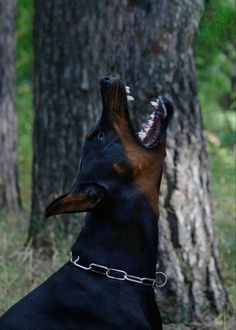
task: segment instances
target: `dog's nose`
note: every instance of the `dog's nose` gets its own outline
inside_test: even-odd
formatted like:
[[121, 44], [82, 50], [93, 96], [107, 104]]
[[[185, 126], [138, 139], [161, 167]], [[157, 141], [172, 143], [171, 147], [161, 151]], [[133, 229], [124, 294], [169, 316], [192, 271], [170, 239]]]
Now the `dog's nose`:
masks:
[[111, 77], [107, 76], [103, 78], [100, 80], [100, 82], [101, 86], [105, 88], [109, 88], [111, 86], [112, 82], [112, 81]]
[[119, 76], [107, 76], [103, 77], [100, 81], [101, 87], [105, 89], [111, 87], [111, 86], [115, 86], [119, 84], [120, 82]]

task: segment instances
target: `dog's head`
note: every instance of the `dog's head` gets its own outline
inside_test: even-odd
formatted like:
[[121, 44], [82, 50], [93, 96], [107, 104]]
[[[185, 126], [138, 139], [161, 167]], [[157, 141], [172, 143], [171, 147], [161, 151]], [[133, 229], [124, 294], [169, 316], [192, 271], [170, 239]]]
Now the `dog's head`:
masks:
[[57, 214], [90, 211], [99, 205], [101, 201], [111, 198], [115, 198], [124, 187], [128, 185], [134, 185], [141, 192], [147, 195], [153, 205], [157, 204], [158, 194], [162, 172], [163, 163], [165, 156], [165, 148], [166, 130], [173, 111], [172, 105], [167, 100], [160, 96], [153, 104], [154, 110], [147, 123], [141, 125], [141, 129], [136, 133], [129, 116], [127, 98], [130, 98], [129, 89], [117, 77], [105, 77], [100, 82], [100, 86], [103, 105], [102, 115], [93, 130], [88, 133], [83, 147], [79, 172], [74, 184], [68, 193], [55, 199], [46, 209], [46, 217]]

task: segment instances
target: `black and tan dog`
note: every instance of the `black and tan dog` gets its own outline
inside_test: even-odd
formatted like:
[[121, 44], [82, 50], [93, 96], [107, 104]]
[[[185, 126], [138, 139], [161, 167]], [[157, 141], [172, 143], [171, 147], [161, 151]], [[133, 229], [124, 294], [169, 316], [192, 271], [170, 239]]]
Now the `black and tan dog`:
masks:
[[72, 259], [41, 285], [17, 303], [0, 318], [0, 330], [69, 330], [75, 329], [126, 330], [162, 329], [161, 319], [155, 300], [153, 287], [156, 271], [158, 236], [158, 198], [165, 153], [165, 142], [166, 130], [172, 111], [172, 105], [160, 96], [153, 104], [155, 109], [148, 123], [143, 125], [139, 134], [135, 133], [129, 117], [127, 101], [128, 89], [116, 77], [105, 77], [100, 81], [103, 106], [101, 118], [95, 128], [88, 134], [83, 148], [79, 174], [70, 192], [54, 200], [46, 210], [46, 217], [56, 214], [87, 211], [86, 222], [72, 250]]

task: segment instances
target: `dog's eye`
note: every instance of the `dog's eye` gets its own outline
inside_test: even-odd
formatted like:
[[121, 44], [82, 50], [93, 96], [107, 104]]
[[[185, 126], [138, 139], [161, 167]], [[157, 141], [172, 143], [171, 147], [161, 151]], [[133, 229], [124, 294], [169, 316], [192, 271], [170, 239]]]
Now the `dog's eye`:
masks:
[[105, 135], [103, 131], [99, 131], [98, 135], [98, 139], [101, 141], [104, 139]]

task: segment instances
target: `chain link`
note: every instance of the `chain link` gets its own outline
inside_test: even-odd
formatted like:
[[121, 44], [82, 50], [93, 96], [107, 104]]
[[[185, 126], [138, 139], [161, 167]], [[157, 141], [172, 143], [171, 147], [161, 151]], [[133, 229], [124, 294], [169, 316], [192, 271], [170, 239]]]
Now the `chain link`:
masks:
[[165, 273], [161, 272], [156, 272], [156, 276], [160, 276], [164, 279], [163, 280], [160, 284], [157, 283], [157, 279], [147, 278], [143, 278], [136, 276], [127, 274], [125, 271], [108, 267], [94, 263], [90, 263], [89, 266], [85, 266], [80, 263], [79, 262], [80, 257], [78, 256], [74, 261], [73, 258], [72, 252], [70, 252], [71, 257], [70, 260], [74, 265], [84, 270], [91, 271], [105, 276], [108, 278], [117, 280], [122, 281], [127, 281], [140, 284], [146, 286], [150, 286], [155, 289], [156, 288], [164, 287], [167, 282], [167, 277]]

